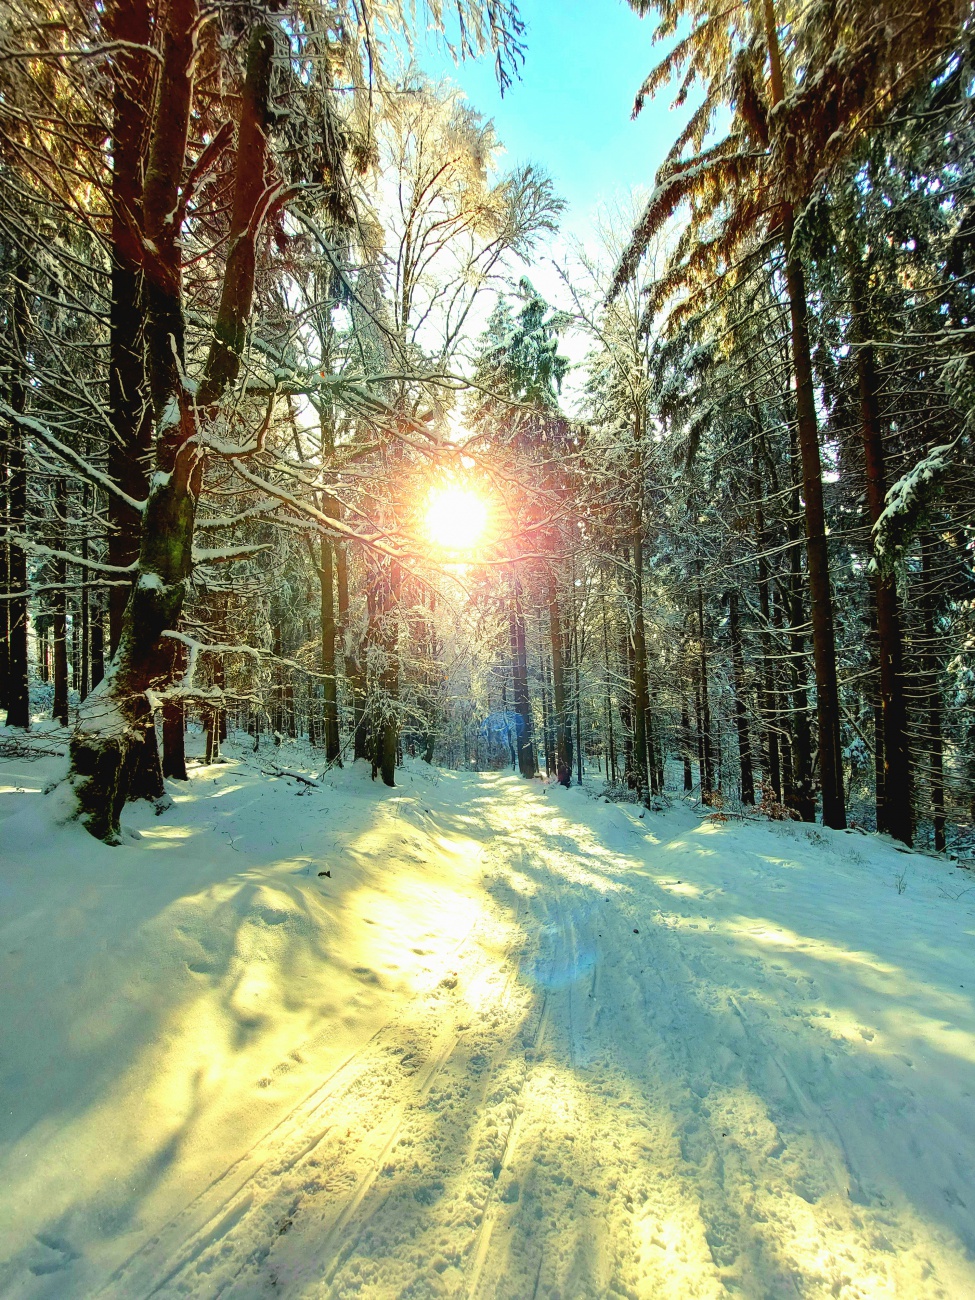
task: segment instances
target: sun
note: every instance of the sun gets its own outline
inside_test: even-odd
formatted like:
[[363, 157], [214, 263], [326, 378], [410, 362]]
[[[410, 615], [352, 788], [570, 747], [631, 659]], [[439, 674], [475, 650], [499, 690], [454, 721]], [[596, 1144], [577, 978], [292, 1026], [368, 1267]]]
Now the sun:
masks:
[[425, 515], [425, 527], [430, 540], [443, 549], [459, 552], [470, 551], [484, 535], [488, 520], [488, 507], [479, 495], [470, 489], [454, 485], [446, 485], [431, 488], [428, 494]]

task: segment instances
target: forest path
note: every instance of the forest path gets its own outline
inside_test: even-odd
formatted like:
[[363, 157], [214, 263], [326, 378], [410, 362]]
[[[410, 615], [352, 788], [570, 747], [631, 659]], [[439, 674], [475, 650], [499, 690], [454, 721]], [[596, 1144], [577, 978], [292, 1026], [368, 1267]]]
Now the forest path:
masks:
[[975, 1295], [975, 1142], [969, 1122], [975, 1059], [971, 1000], [939, 958], [939, 907], [907, 907], [889, 875], [893, 851], [872, 841], [790, 826], [734, 827], [703, 822], [681, 806], [662, 816], [487, 774], [429, 789], [416, 809], [433, 840], [478, 855], [484, 887], [479, 913], [437, 978], [273, 1131], [118, 1272], [104, 1293], [116, 1296], [467, 1297], [494, 1300], [593, 1297], [914, 1297]]
[[2, 1300], [86, 1300], [454, 1297], [470, 1300], [842, 1297], [958, 1298], [975, 1294], [975, 1010], [972, 969], [975, 899], [970, 873], [871, 837], [799, 825], [707, 820], [681, 802], [656, 813], [502, 774], [460, 774], [409, 764], [389, 791], [359, 765], [307, 781], [268, 778], [269, 759], [241, 742], [226, 765], [198, 765], [164, 818], [133, 805], [126, 820], [142, 837], [110, 850], [57, 818], [38, 792], [55, 769], [0, 763], [0, 985], [8, 995], [0, 1041], [0, 1285]]

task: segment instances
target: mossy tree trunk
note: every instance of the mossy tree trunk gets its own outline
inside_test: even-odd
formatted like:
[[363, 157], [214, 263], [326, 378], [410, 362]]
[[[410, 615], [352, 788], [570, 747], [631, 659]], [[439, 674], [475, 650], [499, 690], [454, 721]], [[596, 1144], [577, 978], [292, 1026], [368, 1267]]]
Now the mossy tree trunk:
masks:
[[154, 251], [147, 277], [147, 358], [155, 437], [155, 467], [143, 513], [137, 578], [124, 610], [118, 648], [101, 685], [85, 699], [71, 744], [70, 779], [78, 799], [81, 821], [93, 835], [111, 844], [120, 842], [119, 815], [128, 797], [162, 799], [164, 790], [149, 691], [167, 685], [172, 671], [172, 645], [163, 633], [177, 626], [192, 565], [194, 526], [203, 468], [202, 427], [216, 415], [221, 398], [237, 378], [254, 289], [257, 238], [266, 190], [267, 133], [273, 34], [268, 26], [256, 25], [251, 35], [239, 118], [234, 192], [223, 286], [211, 344], [198, 392], [192, 396], [184, 382], [184, 330], [180, 228], [180, 190], [186, 159], [199, 11], [197, 0], [173, 0], [167, 13], [142, 205], [143, 243]]

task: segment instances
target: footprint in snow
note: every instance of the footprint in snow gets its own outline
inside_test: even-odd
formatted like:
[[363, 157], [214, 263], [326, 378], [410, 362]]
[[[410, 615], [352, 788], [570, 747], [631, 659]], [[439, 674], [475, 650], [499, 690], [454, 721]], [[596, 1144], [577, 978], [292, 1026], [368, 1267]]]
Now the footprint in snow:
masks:
[[36, 1234], [35, 1240], [46, 1250], [41, 1259], [31, 1262], [28, 1266], [31, 1273], [39, 1277], [62, 1271], [70, 1267], [80, 1256], [66, 1240], [53, 1234], [43, 1232]]

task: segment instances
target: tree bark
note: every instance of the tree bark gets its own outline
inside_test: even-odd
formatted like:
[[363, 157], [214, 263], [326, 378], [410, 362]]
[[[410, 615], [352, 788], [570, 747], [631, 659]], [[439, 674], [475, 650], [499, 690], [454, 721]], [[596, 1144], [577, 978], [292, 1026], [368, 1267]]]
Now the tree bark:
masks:
[[647, 720], [649, 704], [645, 623], [643, 605], [643, 542], [642, 533], [639, 529], [632, 538], [633, 551], [632, 580], [633, 626], [633, 763], [638, 783], [638, 794], [645, 800], [649, 787], [648, 771], [649, 759]]
[[810, 348], [804, 275], [799, 261], [792, 251], [794, 222], [790, 211], [785, 222], [786, 270], [792, 325], [798, 436], [802, 470], [806, 530], [807, 572], [812, 612], [813, 655], [817, 690], [818, 742], [824, 825], [837, 829], [845, 829], [846, 821], [834, 624], [824, 506], [822, 475]]
[[[152, 448], [152, 414], [146, 390], [145, 339], [146, 298], [138, 234], [142, 227], [142, 194], [155, 61], [148, 52], [153, 32], [148, 0], [108, 0], [104, 18], [106, 33], [114, 47], [111, 64], [112, 87], [111, 298], [109, 325], [109, 414], [112, 428], [108, 448], [108, 474], [134, 500], [145, 500], [149, 490], [148, 471]], [[108, 494], [108, 563], [129, 567], [139, 558], [140, 514], [114, 494]], [[109, 587], [110, 652], [118, 649], [129, 591], [125, 586]]]
[[775, 803], [782, 802], [785, 794], [780, 761], [777, 697], [772, 653], [770, 579], [767, 555], [768, 542], [763, 501], [764, 493], [764, 481], [760, 470], [757, 444], [753, 452], [753, 475], [757, 500], [756, 513], [756, 536], [759, 604], [761, 619], [762, 672], [761, 705], [765, 736], [764, 777]]
[[339, 635], [343, 645], [345, 675], [352, 698], [353, 724], [353, 761], [369, 759], [368, 721], [366, 714], [366, 701], [367, 695], [365, 674], [358, 656], [352, 653], [351, 645], [350, 608], [348, 574], [348, 555], [345, 543], [339, 543], [335, 549], [339, 621]]
[[401, 579], [399, 563], [385, 556], [374, 556], [372, 560], [371, 591], [371, 613], [368, 636], [377, 662], [370, 684], [369, 707], [373, 776], [378, 774], [387, 786], [394, 787], [399, 729], [397, 706], [399, 695], [399, 663], [397, 614]]
[[552, 664], [554, 729], [555, 733], [555, 756], [556, 776], [559, 783], [568, 788], [571, 783], [572, 763], [571, 740], [569, 735], [565, 684], [564, 637], [558, 600], [556, 580], [551, 573], [548, 579], [548, 599]]
[[173, 654], [162, 634], [177, 626], [192, 565], [192, 544], [202, 473], [200, 422], [214, 419], [221, 397], [236, 378], [253, 297], [256, 244], [264, 195], [273, 31], [261, 23], [251, 31], [240, 111], [235, 182], [222, 296], [213, 337], [195, 402], [183, 384], [184, 335], [179, 204], [186, 157], [199, 12], [196, 0], [173, 0], [167, 12], [143, 203], [144, 246], [153, 251], [148, 282], [147, 351], [155, 433], [155, 471], [143, 514], [138, 578], [126, 604], [117, 651], [103, 682], [85, 700], [71, 744], [71, 778], [83, 824], [96, 837], [114, 845], [120, 842], [119, 815], [127, 797], [161, 797], [164, 789], [148, 689], [168, 683]]
[[690, 727], [686, 695], [682, 689], [681, 696], [681, 728], [683, 771], [683, 791], [687, 793], [693, 791], [693, 773], [692, 769]]
[[925, 644], [923, 663], [927, 684], [927, 729], [930, 799], [930, 807], [933, 825], [935, 850], [943, 853], [946, 848], [946, 824], [940, 669], [937, 647], [935, 580], [933, 545], [930, 536], [921, 539], [922, 570], [922, 602]]
[[[10, 557], [11, 545], [5, 540], [0, 538], [0, 711], [6, 713], [10, 686], [10, 613], [11, 601], [7, 598], [11, 595]], [[7, 440], [0, 436], [0, 520], [5, 528], [9, 528], [11, 523], [9, 493]]]
[[735, 717], [738, 740], [741, 790], [742, 803], [748, 806], [754, 806], [755, 801], [754, 780], [747, 715], [746, 696], [739, 618], [738, 595], [736, 591], [731, 591], [728, 598], [729, 610], [729, 627], [731, 640], [735, 694]]
[[701, 784], [701, 797], [703, 802], [709, 803], [715, 791], [713, 760], [713, 742], [708, 677], [708, 667], [703, 596], [699, 562], [696, 583], [699, 644], [699, 737]]
[[[68, 724], [67, 594], [66, 590], [67, 572], [65, 560], [58, 558], [52, 562], [52, 575], [57, 589], [53, 593], [52, 629], [53, 637], [53, 717], [64, 726]], [[64, 521], [67, 509], [67, 486], [64, 477], [59, 477], [56, 482], [52, 502], [55, 518], [54, 550], [65, 550]]]
[[338, 707], [338, 688], [335, 651], [336, 633], [333, 556], [331, 542], [323, 533], [320, 539], [320, 562], [319, 566], [321, 633], [321, 670], [323, 678], [323, 722], [325, 757], [328, 764], [341, 764]]
[[517, 738], [517, 756], [519, 772], [526, 779], [533, 779], [537, 772], [537, 768], [528, 683], [527, 653], [525, 620], [521, 599], [521, 586], [517, 575], [512, 575], [509, 611], [509, 635], [512, 665], [512, 676], [515, 713], [521, 724]]
[[603, 592], [602, 607], [602, 619], [604, 650], [605, 684], [606, 697], [605, 702], [605, 707], [608, 743], [606, 775], [608, 784], [614, 785], [616, 781], [616, 758], [612, 698], [610, 682], [611, 666], [608, 632], [605, 592]]
[[185, 709], [181, 702], [165, 701], [162, 708], [162, 730], [163, 744], [162, 767], [163, 777], [184, 781], [188, 780], [185, 755]]
[[[890, 834], [910, 846], [913, 840], [912, 774], [904, 675], [903, 635], [895, 577], [878, 573], [875, 579], [875, 592], [881, 704], [883, 727], [882, 779], [884, 824]], [[879, 408], [875, 359], [872, 344], [863, 340], [857, 350], [857, 365], [862, 437], [867, 481], [867, 502], [871, 527], [877, 522], [884, 508], [887, 489], [884, 444]], [[861, 319], [859, 333], [868, 332], [867, 323]]]
[[800, 820], [812, 823], [816, 818], [816, 801], [812, 770], [812, 743], [807, 686], [806, 655], [806, 638], [803, 629], [806, 619], [803, 595], [806, 589], [801, 568], [802, 532], [798, 520], [800, 503], [799, 498], [797, 441], [794, 429], [790, 436], [790, 468], [792, 479], [789, 519], [787, 526], [790, 562], [788, 585], [788, 604], [790, 657], [789, 662], [794, 764], [793, 771], [793, 786], [787, 801]]
[[[8, 558], [9, 590], [16, 594], [8, 601], [8, 660], [7, 725], [28, 729], [30, 724], [28, 648], [27, 553], [20, 547], [11, 545]], [[27, 283], [28, 267], [26, 258], [20, 258], [15, 268], [10, 320], [11, 332], [10, 407], [20, 415], [27, 410], [27, 341], [29, 324]], [[27, 521], [27, 486], [26, 437], [21, 425], [11, 425], [8, 436], [8, 527], [24, 535]]]
[[[818, 742], [824, 825], [840, 830], [846, 826], [835, 637], [818, 428], [808, 326], [808, 314], [804, 272], [794, 248], [794, 212], [788, 203], [782, 209], [782, 234], [791, 325], [793, 370], [795, 375], [797, 428], [802, 470], [806, 533], [807, 573], [812, 611], [813, 654], [817, 691]], [[773, 109], [783, 100], [784, 90], [773, 0], [762, 0], [771, 74], [771, 97]]]

